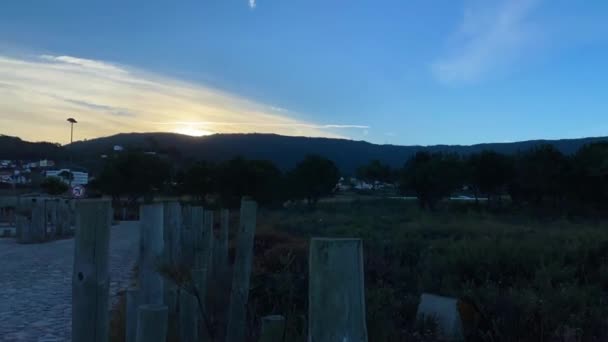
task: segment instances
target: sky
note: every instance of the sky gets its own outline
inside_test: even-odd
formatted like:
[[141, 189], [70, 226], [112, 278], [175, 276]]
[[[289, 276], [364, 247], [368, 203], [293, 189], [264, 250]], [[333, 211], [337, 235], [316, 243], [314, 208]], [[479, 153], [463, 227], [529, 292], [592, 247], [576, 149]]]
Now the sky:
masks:
[[526, 140], [608, 136], [608, 24], [608, 1], [536, 0], [350, 0], [183, 0], [179, 1], [67, 0], [4, 0], [0, 2], [0, 133], [35, 141], [70, 142], [68, 116], [78, 120], [74, 132], [75, 141], [124, 132], [166, 131], [194, 135], [251, 132], [344, 138], [396, 145], [467, 144]]

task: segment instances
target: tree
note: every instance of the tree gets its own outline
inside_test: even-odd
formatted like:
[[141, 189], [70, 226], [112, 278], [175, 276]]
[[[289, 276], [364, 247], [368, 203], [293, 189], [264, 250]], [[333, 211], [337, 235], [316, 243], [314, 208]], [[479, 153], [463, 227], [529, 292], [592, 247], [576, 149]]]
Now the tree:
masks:
[[262, 205], [268, 205], [277, 202], [282, 198], [281, 187], [283, 177], [280, 171], [271, 161], [263, 160], [248, 160], [239, 157], [223, 162], [218, 165], [216, 172], [216, 186], [217, 192], [223, 205], [230, 206], [238, 206], [242, 196], [250, 196]]
[[513, 176], [513, 172], [511, 160], [505, 155], [492, 151], [485, 151], [471, 155], [468, 160], [468, 167], [471, 185], [475, 193], [476, 201], [479, 194], [485, 195], [488, 199], [489, 204], [492, 198], [499, 195], [511, 180]]
[[46, 177], [40, 185], [43, 190], [48, 194], [54, 196], [62, 194], [69, 190], [69, 186], [61, 179], [58, 177]]
[[165, 183], [170, 179], [171, 171], [169, 164], [156, 156], [133, 152], [128, 152], [107, 160], [99, 177], [96, 182], [99, 191], [112, 196], [115, 201], [119, 201], [122, 196], [126, 196], [129, 203], [133, 203], [143, 196], [150, 196], [160, 191]]
[[416, 194], [419, 203], [422, 208], [435, 209], [437, 203], [443, 198], [448, 196], [464, 183], [464, 170], [463, 163], [459, 156], [454, 154], [432, 153], [424, 151], [416, 153], [412, 158], [407, 161], [402, 172], [400, 187], [402, 194], [410, 190]]
[[573, 170], [570, 184], [573, 186], [572, 191], [579, 201], [595, 205], [597, 207], [602, 205], [608, 203], [608, 143], [604, 142], [586, 145], [580, 148], [573, 158]]
[[288, 174], [288, 181], [291, 198], [296, 199], [306, 199], [309, 205], [315, 205], [321, 197], [331, 194], [335, 188], [339, 179], [339, 171], [334, 162], [319, 155], [308, 155]]
[[378, 160], [372, 160], [369, 164], [362, 166], [357, 169], [357, 177], [360, 179], [372, 184], [375, 188], [377, 182], [387, 183], [391, 181], [393, 174], [391, 169], [389, 165], [383, 164]]
[[72, 172], [66, 170], [63, 170], [57, 175], [62, 179], [67, 183], [70, 184], [74, 180], [74, 176]]
[[514, 164], [515, 170], [515, 176], [509, 186], [509, 192], [513, 201], [517, 203], [527, 202], [537, 205], [541, 205], [544, 199], [552, 199], [555, 206], [567, 193], [568, 176], [569, 172], [570, 164], [567, 158], [559, 151], [551, 145], [545, 144], [529, 150], [516, 156]]
[[216, 180], [217, 166], [209, 162], [203, 161], [195, 164], [191, 167], [187, 169], [178, 177], [182, 193], [192, 195], [200, 200], [204, 200], [205, 196], [212, 193], [216, 190]]

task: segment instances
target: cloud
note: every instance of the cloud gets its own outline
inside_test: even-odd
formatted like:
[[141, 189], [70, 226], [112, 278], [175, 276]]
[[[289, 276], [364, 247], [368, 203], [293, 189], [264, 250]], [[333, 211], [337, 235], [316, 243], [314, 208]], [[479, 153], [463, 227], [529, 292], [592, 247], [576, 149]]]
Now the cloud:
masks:
[[251, 9], [255, 9], [256, 7], [256, 0], [249, 0], [249, 6]]
[[286, 109], [263, 104], [205, 86], [105, 62], [66, 56], [53, 56], [47, 55], [24, 58], [0, 55], [0, 133], [20, 136], [26, 139], [66, 142], [69, 138], [69, 130], [65, 122], [66, 117], [75, 117], [79, 122], [75, 129], [75, 139], [91, 138], [123, 132], [140, 132], [169, 131], [194, 135], [202, 135], [216, 133], [275, 133], [279, 134], [346, 138], [340, 131], [363, 128], [368, 126], [333, 123], [329, 124], [308, 122], [294, 118], [296, 114]]
[[537, 37], [538, 32], [531, 19], [532, 14], [541, 0], [502, 0], [497, 3], [488, 1], [479, 2], [477, 6], [470, 6], [465, 9], [463, 18], [460, 27], [451, 39], [452, 47], [445, 56], [440, 58], [432, 64], [432, 72], [439, 81], [445, 83], [468, 83], [481, 80], [491, 72], [509, 65], [524, 55]]
[[64, 101], [86, 108], [115, 115], [122, 116], [134, 116], [135, 114], [125, 109], [104, 105], [97, 104], [79, 100], [67, 99], [63, 99]]

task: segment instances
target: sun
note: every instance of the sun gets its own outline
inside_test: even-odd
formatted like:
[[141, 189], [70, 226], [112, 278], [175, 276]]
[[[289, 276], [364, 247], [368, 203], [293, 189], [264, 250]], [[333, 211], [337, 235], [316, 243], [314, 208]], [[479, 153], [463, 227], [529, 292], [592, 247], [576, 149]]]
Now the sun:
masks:
[[175, 129], [174, 130], [175, 133], [192, 136], [197, 137], [209, 135], [213, 134], [213, 132], [191, 126], [183, 126]]

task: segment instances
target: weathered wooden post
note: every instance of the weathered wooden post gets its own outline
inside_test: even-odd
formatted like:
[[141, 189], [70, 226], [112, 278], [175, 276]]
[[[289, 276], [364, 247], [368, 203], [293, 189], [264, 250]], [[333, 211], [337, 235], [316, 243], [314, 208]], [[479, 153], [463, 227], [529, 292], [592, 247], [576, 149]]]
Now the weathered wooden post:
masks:
[[309, 262], [309, 299], [308, 336], [309, 342], [362, 341], [367, 341], [367, 335], [365, 311], [364, 282], [363, 255], [361, 239], [343, 239], [313, 238], [310, 245]]
[[169, 265], [173, 266], [177, 266], [179, 263], [181, 244], [182, 216], [182, 209], [180, 204], [176, 201], [164, 202], [164, 224], [163, 228], [164, 240], [163, 261]]
[[136, 337], [138, 312], [137, 312], [139, 305], [139, 295], [140, 291], [137, 289], [128, 289], [126, 292], [126, 302], [125, 325], [125, 342], [135, 342]]
[[30, 219], [24, 213], [20, 212], [21, 213], [17, 213], [15, 217], [16, 221], [15, 225], [16, 229], [16, 234], [17, 242], [20, 243], [25, 243], [26, 240], [27, 242], [27, 237], [29, 237], [30, 231], [29, 233], [30, 225]]
[[246, 307], [248, 300], [253, 253], [253, 247], [256, 224], [257, 202], [244, 198], [241, 202], [240, 217], [240, 221], [237, 239], [237, 247], [233, 275], [232, 289], [230, 301], [227, 337], [226, 342], [244, 342], [246, 334]]
[[161, 203], [142, 205], [140, 214], [141, 220], [141, 230], [139, 283], [141, 292], [141, 304], [163, 304], [164, 300], [164, 293], [163, 278], [159, 272], [158, 267], [161, 261], [164, 246], [163, 237], [163, 204]]
[[[182, 209], [180, 203], [176, 201], [164, 202], [164, 211], [163, 236], [164, 242], [162, 258], [162, 262], [165, 267], [175, 268], [179, 266], [182, 252], [180, 252], [182, 239], [181, 235], [182, 225]], [[178, 290], [177, 286], [172, 279], [163, 278], [165, 292], [164, 299], [164, 303], [168, 308], [169, 317], [177, 313]]]
[[192, 279], [192, 284], [196, 292], [200, 298], [203, 306], [203, 310], [206, 310], [205, 299], [207, 295], [208, 285], [208, 273], [205, 268], [200, 268], [198, 269], [194, 269], [191, 271]]
[[269, 316], [262, 317], [261, 333], [260, 337], [259, 342], [279, 342], [283, 340], [284, 333], [285, 329], [285, 317], [281, 315], [271, 315]]
[[157, 304], [149, 304], [147, 305], [141, 305], [138, 309], [136, 342], [166, 342], [168, 326], [168, 311], [166, 306]]
[[56, 214], [57, 219], [56, 226], [56, 236], [61, 237], [69, 234], [70, 228], [69, 205], [68, 200], [60, 200], [57, 204], [57, 216]]
[[188, 265], [192, 266], [193, 269], [197, 269], [203, 267], [204, 249], [203, 237], [204, 221], [204, 208], [200, 206], [191, 206], [189, 212], [190, 216], [188, 229], [184, 232], [189, 238], [189, 244], [186, 244], [182, 247], [188, 249], [191, 253], [191, 258], [188, 259]]
[[109, 252], [109, 245], [111, 221], [111, 205], [109, 201], [101, 200], [84, 200], [78, 202], [77, 209], [73, 275], [72, 284], [72, 336], [73, 341], [107, 342], [109, 337]]
[[217, 247], [215, 248], [217, 251], [217, 266], [222, 268], [224, 270], [228, 267], [229, 261], [228, 262], [229, 240], [229, 229], [230, 213], [228, 209], [221, 209], [221, 216], [220, 229]]
[[199, 318], [198, 320], [199, 311], [198, 300], [194, 295], [186, 291], [181, 291], [179, 301], [179, 332], [180, 342], [198, 342], [198, 332], [199, 326], [198, 327]]
[[214, 239], [213, 224], [214, 221], [213, 216], [213, 211], [205, 210], [204, 215], [202, 233], [202, 253], [200, 263], [201, 261], [200, 267], [206, 268], [209, 278], [212, 273], [213, 269], [213, 243]]
[[36, 242], [43, 242], [46, 238], [46, 221], [44, 204], [44, 200], [38, 199], [34, 199], [32, 205], [32, 214], [30, 224], [30, 232], [29, 243]]

